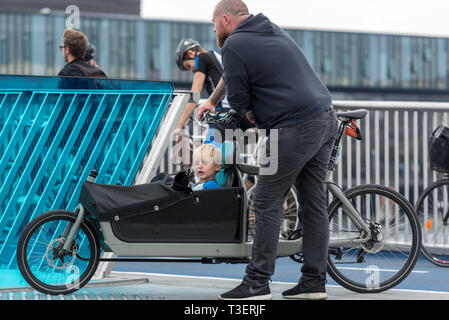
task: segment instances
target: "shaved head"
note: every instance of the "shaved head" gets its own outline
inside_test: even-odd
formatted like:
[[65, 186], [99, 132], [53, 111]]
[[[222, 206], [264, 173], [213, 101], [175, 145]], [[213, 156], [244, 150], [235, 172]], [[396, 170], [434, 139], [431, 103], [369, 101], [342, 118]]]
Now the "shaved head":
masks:
[[249, 12], [248, 8], [244, 2], [240, 0], [221, 0], [215, 7], [212, 20], [214, 24], [214, 31], [217, 35], [217, 45], [221, 49], [225, 41], [229, 36], [232, 31], [243, 21], [249, 16]]
[[223, 14], [227, 14], [230, 16], [235, 17], [249, 15], [249, 11], [248, 8], [244, 2], [240, 0], [221, 0], [216, 6], [215, 10], [219, 13]]

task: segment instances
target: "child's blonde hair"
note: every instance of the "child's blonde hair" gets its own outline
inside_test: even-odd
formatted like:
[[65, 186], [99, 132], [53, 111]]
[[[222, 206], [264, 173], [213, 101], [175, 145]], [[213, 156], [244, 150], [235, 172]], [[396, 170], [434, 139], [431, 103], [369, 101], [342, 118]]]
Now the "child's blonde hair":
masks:
[[212, 144], [202, 144], [201, 146], [196, 149], [193, 153], [193, 162], [196, 163], [200, 161], [201, 160], [208, 159], [212, 160], [215, 164], [222, 164], [222, 154], [221, 150], [216, 147]]

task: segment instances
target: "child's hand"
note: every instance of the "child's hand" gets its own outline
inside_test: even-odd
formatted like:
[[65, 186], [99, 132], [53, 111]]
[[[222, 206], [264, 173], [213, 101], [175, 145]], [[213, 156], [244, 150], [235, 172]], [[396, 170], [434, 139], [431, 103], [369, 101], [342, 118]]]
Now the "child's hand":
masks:
[[172, 134], [171, 136], [173, 140], [177, 140], [176, 144], [177, 143], [180, 143], [182, 140], [184, 136], [185, 138], [187, 134], [188, 137], [188, 135], [187, 131], [181, 128], [177, 128]]

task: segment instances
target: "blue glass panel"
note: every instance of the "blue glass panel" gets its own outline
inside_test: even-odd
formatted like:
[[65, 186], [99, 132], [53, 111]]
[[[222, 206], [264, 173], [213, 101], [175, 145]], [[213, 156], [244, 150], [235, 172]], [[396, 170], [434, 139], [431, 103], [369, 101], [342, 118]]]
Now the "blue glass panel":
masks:
[[[172, 83], [161, 82], [28, 76], [0, 75], [0, 269], [7, 269], [9, 273], [14, 274], [16, 244], [21, 231], [30, 220], [42, 212], [55, 209], [63, 209], [72, 210], [76, 207], [81, 185], [87, 178], [92, 169], [99, 170], [98, 183], [129, 185], [133, 183], [144, 157], [151, 143], [173, 93]], [[0, 287], [6, 285], [6, 281], [1, 280]]]

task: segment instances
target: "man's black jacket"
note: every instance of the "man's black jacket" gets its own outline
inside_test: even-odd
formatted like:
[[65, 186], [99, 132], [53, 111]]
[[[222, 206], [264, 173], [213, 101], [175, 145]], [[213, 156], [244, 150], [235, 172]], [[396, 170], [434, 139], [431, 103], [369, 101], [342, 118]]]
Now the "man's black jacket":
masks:
[[224, 79], [227, 86], [227, 96], [231, 107], [238, 111], [244, 109], [253, 111], [258, 128], [269, 129], [296, 125], [315, 118], [332, 104], [331, 96], [328, 90], [312, 69], [300, 48], [288, 34], [262, 14], [251, 15], [236, 28], [225, 41], [222, 50], [222, 55], [224, 67]]
[[61, 70], [58, 74], [58, 76], [81, 77], [92, 77], [107, 78], [106, 74], [100, 69], [95, 67], [80, 59], [76, 59], [71, 62], [66, 64]]

